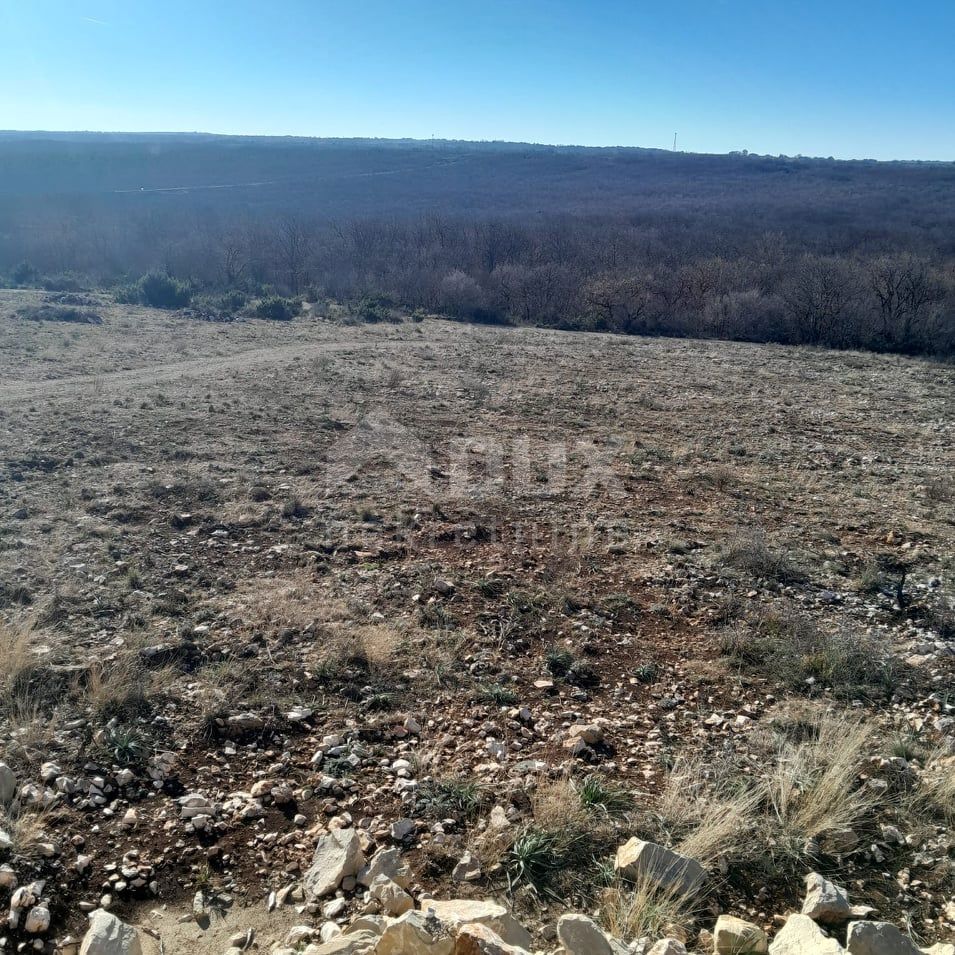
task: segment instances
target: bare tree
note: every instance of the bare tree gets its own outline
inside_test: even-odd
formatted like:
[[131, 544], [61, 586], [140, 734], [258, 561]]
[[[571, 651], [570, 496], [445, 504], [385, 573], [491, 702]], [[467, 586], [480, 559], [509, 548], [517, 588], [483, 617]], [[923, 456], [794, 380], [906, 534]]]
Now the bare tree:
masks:
[[310, 233], [299, 219], [292, 217], [287, 219], [280, 225], [276, 239], [276, 248], [279, 265], [279, 270], [292, 294], [296, 296], [307, 282], [307, 264], [312, 242]]

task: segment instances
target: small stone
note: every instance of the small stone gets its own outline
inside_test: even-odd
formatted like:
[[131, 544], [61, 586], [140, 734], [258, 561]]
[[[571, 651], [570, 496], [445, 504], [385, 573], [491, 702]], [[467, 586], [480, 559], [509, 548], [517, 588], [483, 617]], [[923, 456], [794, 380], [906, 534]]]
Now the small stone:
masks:
[[417, 825], [413, 820], [405, 818], [395, 821], [390, 827], [390, 834], [392, 839], [397, 842], [401, 842], [406, 840], [416, 831]]
[[589, 746], [599, 745], [604, 739], [604, 733], [602, 728], [596, 724], [575, 724], [570, 727], [567, 734], [569, 738], [576, 738], [580, 739]]
[[452, 872], [452, 880], [462, 882], [474, 881], [480, 878], [481, 874], [481, 866], [479, 860], [473, 857], [470, 852], [466, 852], [455, 866]]
[[393, 917], [399, 916], [412, 909], [414, 905], [412, 898], [407, 892], [385, 875], [377, 875], [371, 885], [369, 890], [371, 898], [379, 902], [382, 910], [386, 915]]
[[49, 909], [44, 905], [37, 905], [32, 908], [28, 912], [24, 926], [26, 932], [33, 934], [45, 933], [49, 929], [51, 917]]
[[358, 872], [358, 880], [362, 885], [370, 886], [377, 876], [384, 875], [406, 890], [411, 885], [411, 877], [410, 870], [401, 858], [401, 854], [398, 848], [392, 847], [378, 850], [367, 865]]

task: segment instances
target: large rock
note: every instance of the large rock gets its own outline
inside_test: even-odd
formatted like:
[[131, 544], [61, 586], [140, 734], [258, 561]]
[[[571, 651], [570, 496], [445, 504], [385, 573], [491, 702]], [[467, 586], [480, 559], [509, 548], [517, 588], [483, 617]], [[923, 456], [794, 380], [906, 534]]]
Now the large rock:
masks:
[[492, 930], [485, 925], [478, 923], [462, 926], [459, 931], [454, 944], [453, 955], [528, 955], [526, 950], [506, 943]]
[[715, 955], [765, 955], [768, 951], [768, 940], [766, 934], [760, 927], [735, 916], [724, 914], [718, 917], [713, 933], [713, 943]]
[[454, 935], [462, 925], [479, 923], [485, 925], [497, 934], [506, 944], [529, 950], [533, 944], [531, 935], [509, 912], [504, 906], [489, 900], [469, 900], [461, 899], [441, 900], [425, 899], [421, 901], [421, 911], [432, 914]]
[[615, 955], [615, 949], [609, 936], [590, 918], [581, 914], [567, 914], [560, 917], [557, 924], [557, 935], [566, 955]]
[[364, 858], [358, 833], [353, 829], [342, 829], [331, 831], [318, 839], [312, 864], [305, 874], [303, 882], [306, 895], [311, 901], [335, 891], [345, 877], [356, 875], [364, 864]]
[[377, 942], [379, 937], [376, 933], [365, 931], [360, 931], [352, 933], [339, 935], [323, 943], [308, 945], [302, 955], [360, 955], [371, 950]]
[[706, 878], [705, 870], [697, 861], [659, 845], [634, 837], [618, 848], [615, 860], [615, 869], [620, 876], [632, 882], [648, 881], [678, 894], [688, 896], [694, 894], [702, 885]]
[[135, 928], [126, 924], [110, 913], [102, 909], [96, 909], [90, 915], [90, 927], [81, 944], [79, 955], [143, 955], [139, 934]]
[[910, 938], [902, 932], [892, 923], [872, 921], [853, 921], [848, 926], [846, 947], [850, 955], [920, 955], [920, 950]]
[[825, 924], [840, 924], [851, 919], [853, 912], [846, 891], [823, 877], [818, 873], [812, 872], [805, 877], [806, 894], [801, 912], [817, 922]]
[[380, 850], [373, 855], [368, 864], [362, 867], [358, 874], [358, 880], [362, 885], [370, 886], [378, 875], [386, 876], [402, 888], [407, 889], [412, 881], [410, 869], [402, 860], [400, 851], [396, 848], [388, 848]]
[[456, 940], [447, 926], [431, 913], [413, 910], [406, 913], [386, 926], [375, 947], [375, 955], [451, 955]]
[[810, 917], [800, 914], [794, 914], [789, 916], [783, 927], [775, 936], [769, 946], [769, 955], [843, 955], [843, 949], [836, 940], [829, 938]]
[[16, 793], [17, 783], [16, 777], [12, 770], [6, 763], [0, 761], [0, 806], [6, 806], [12, 803]]
[[377, 875], [371, 885], [369, 891], [370, 896], [378, 902], [383, 912], [389, 916], [399, 916], [414, 908], [414, 903], [412, 897], [396, 883], [385, 875]]

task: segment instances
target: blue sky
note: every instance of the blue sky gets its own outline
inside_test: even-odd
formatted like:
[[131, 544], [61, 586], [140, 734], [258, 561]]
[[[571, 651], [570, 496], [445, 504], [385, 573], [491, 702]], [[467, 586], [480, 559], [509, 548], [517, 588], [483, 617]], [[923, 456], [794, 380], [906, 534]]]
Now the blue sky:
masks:
[[675, 131], [681, 149], [706, 152], [749, 151], [845, 157], [955, 159], [955, 0], [657, 0], [511, 0], [338, 0], [160, 0], [0, 0], [0, 129], [193, 130], [228, 133], [486, 139], [601, 145], [671, 146]]

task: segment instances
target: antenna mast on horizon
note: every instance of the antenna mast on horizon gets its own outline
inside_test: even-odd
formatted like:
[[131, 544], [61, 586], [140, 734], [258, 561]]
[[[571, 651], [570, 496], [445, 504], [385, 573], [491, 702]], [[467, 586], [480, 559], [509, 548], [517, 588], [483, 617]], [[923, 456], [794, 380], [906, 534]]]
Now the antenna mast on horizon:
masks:
[[674, 135], [673, 144], [673, 150], [675, 153], [677, 146], [677, 134], [675, 131]]

